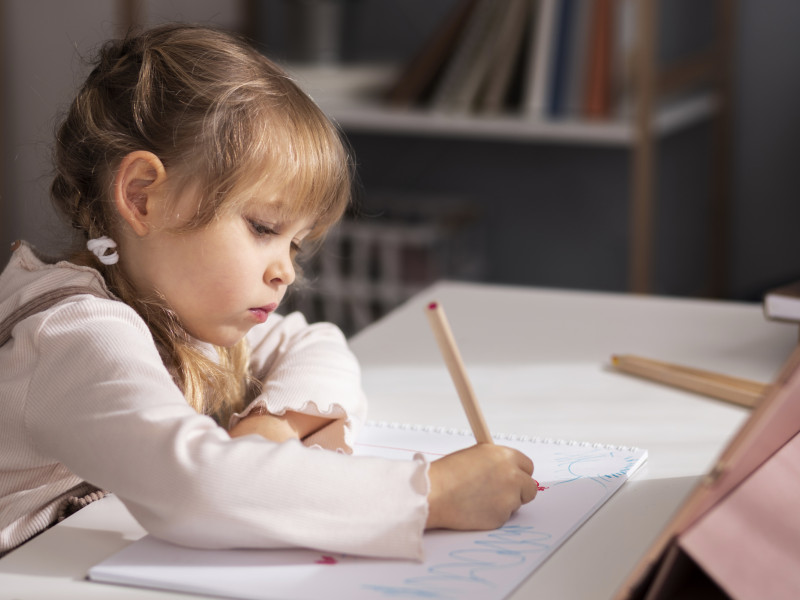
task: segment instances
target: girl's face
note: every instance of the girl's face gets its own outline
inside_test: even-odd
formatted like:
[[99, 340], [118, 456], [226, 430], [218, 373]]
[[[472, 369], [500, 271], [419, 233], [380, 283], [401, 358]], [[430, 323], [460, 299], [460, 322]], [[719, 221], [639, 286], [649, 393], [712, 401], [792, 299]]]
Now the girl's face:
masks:
[[165, 227], [151, 232], [140, 240], [139, 256], [132, 268], [132, 278], [140, 293], [158, 292], [176, 313], [188, 332], [201, 341], [227, 347], [235, 344], [254, 326], [265, 321], [278, 306], [295, 277], [293, 259], [303, 240], [311, 231], [313, 224], [310, 219], [286, 220], [277, 203], [253, 202], [242, 208], [225, 212], [205, 227], [177, 234], [171, 229], [186, 222], [180, 215], [190, 215], [197, 202], [192, 194], [184, 194]]

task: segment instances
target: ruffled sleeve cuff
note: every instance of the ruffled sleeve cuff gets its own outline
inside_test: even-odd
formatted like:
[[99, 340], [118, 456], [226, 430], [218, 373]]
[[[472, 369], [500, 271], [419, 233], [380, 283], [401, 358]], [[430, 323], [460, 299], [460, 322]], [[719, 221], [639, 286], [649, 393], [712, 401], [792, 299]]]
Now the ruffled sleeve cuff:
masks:
[[416, 551], [415, 556], [410, 557], [420, 561], [424, 560], [424, 551], [423, 538], [427, 523], [429, 511], [428, 497], [430, 489], [430, 483], [429, 472], [430, 464], [422, 453], [416, 453], [413, 458], [413, 462], [417, 468], [412, 472], [410, 484], [413, 492], [416, 494], [417, 502], [413, 510], [414, 512], [411, 529], [413, 541], [411, 545], [416, 547]]
[[278, 416], [285, 414], [289, 410], [305, 414], [332, 419], [329, 424], [305, 438], [302, 442], [308, 447], [318, 447], [348, 454], [352, 453], [356, 436], [364, 422], [366, 410], [366, 400], [360, 392], [361, 397], [359, 402], [354, 405], [350, 414], [338, 403], [329, 403], [323, 407], [319, 407], [315, 402], [309, 401], [299, 407], [287, 406], [285, 402], [272, 400], [264, 394], [260, 395], [240, 413], [235, 413], [230, 417], [229, 428], [230, 430], [242, 420], [252, 414], [270, 414]]

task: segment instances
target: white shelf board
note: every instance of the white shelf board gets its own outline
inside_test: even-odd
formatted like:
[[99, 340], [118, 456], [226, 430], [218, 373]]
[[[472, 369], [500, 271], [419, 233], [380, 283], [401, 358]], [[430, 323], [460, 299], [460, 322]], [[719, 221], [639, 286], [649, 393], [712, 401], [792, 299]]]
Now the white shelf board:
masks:
[[[502, 140], [509, 141], [614, 146], [627, 147], [635, 142], [635, 129], [630, 118], [619, 118], [601, 121], [570, 118], [554, 120], [539, 119], [509, 114], [494, 116], [467, 114], [450, 114], [430, 109], [400, 109], [381, 104], [379, 100], [380, 92], [388, 87], [396, 73], [396, 69], [385, 65], [360, 65], [352, 67], [321, 66], [313, 67], [291, 65], [286, 68], [302, 87], [313, 97], [328, 116], [349, 132], [401, 134], [423, 136]], [[717, 98], [711, 93], [702, 93], [693, 96], [669, 102], [658, 108], [653, 121], [655, 136], [662, 137], [704, 120], [716, 112]]]

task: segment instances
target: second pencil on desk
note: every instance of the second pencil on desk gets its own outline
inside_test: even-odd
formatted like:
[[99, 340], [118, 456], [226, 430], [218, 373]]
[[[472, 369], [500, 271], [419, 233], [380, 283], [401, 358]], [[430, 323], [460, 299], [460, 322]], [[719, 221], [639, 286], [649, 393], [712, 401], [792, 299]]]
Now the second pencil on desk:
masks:
[[610, 362], [618, 370], [654, 381], [751, 408], [755, 406], [763, 395], [769, 390], [769, 386], [763, 383], [655, 360], [633, 355], [613, 355]]
[[438, 302], [432, 302], [427, 306], [426, 313], [438, 345], [455, 386], [473, 433], [478, 443], [493, 443], [491, 435], [470, 382], [446, 316], [442, 307]]

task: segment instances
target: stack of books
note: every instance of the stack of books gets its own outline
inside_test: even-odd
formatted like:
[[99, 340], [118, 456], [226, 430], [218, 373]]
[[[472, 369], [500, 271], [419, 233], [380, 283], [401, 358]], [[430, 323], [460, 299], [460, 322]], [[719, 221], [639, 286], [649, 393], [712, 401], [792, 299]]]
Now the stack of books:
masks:
[[409, 62], [386, 95], [389, 105], [408, 108], [422, 108], [449, 113], [481, 115], [512, 113], [540, 119], [578, 118], [583, 119], [607, 119], [627, 115], [632, 103], [632, 81], [634, 0], [458, 0], [453, 9], [419, 51]]
[[795, 322], [800, 323], [800, 281], [794, 281], [767, 291], [764, 296], [763, 304], [765, 315], [769, 319], [782, 321]]

